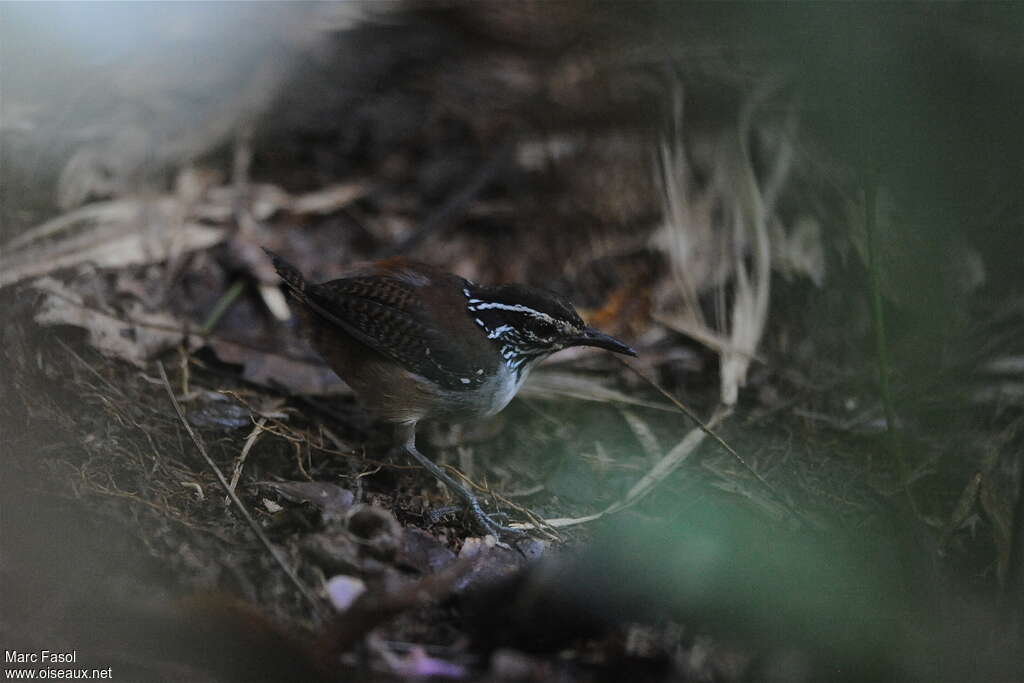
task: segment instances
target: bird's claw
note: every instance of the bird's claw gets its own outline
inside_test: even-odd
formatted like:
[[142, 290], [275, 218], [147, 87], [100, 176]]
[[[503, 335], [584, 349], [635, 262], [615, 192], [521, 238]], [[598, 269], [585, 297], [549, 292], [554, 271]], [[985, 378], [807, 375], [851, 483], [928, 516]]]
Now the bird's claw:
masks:
[[430, 524], [436, 524], [446, 515], [454, 511], [467, 509], [480, 527], [487, 533], [493, 535], [499, 542], [503, 537], [520, 537], [527, 534], [524, 530], [507, 526], [499, 522], [497, 517], [507, 521], [509, 517], [506, 513], [500, 512], [489, 514], [484, 511], [477, 498], [471, 494], [466, 497], [466, 506], [449, 506], [435, 509], [427, 513], [427, 519]]
[[518, 537], [525, 536], [526, 532], [522, 529], [504, 525], [495, 520], [495, 517], [505, 517], [507, 520], [509, 516], [502, 512], [497, 512], [493, 515], [489, 515], [484, 511], [474, 496], [467, 503], [469, 510], [476, 522], [495, 538], [501, 541], [503, 536], [510, 537]]

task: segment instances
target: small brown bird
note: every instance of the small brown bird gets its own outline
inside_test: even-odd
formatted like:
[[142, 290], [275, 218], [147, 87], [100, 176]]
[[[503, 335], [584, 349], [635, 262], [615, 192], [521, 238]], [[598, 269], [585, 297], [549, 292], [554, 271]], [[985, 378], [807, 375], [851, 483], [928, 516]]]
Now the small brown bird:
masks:
[[505, 529], [484, 513], [475, 495], [419, 452], [415, 445], [416, 423], [425, 418], [457, 420], [495, 415], [511, 401], [532, 369], [550, 354], [571, 346], [593, 346], [624, 354], [637, 355], [628, 345], [585, 325], [570, 302], [553, 292], [520, 284], [482, 286], [429, 265], [401, 260], [380, 261], [353, 267], [346, 277], [319, 284], [308, 284], [298, 270], [270, 251], [265, 250], [297, 303], [304, 332], [329, 365], [350, 386], [372, 415], [396, 426], [397, 444], [462, 498], [484, 530], [496, 534]]

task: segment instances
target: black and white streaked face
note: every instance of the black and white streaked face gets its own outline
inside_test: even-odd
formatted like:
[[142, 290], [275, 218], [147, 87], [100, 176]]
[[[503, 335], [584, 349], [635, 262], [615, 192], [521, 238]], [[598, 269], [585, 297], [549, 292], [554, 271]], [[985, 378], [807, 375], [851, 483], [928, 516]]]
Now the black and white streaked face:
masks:
[[636, 352], [626, 344], [585, 324], [567, 300], [552, 292], [516, 284], [493, 287], [479, 287], [467, 282], [464, 290], [469, 314], [475, 322], [498, 347], [506, 365], [514, 374], [517, 389], [534, 365], [552, 353], [570, 346], [592, 346], [627, 355], [636, 356]]
[[516, 284], [494, 287], [465, 289], [469, 314], [477, 324], [499, 347], [506, 364], [518, 373], [555, 351], [578, 343], [585, 335], [588, 329], [571, 304], [562, 297], [547, 291]]

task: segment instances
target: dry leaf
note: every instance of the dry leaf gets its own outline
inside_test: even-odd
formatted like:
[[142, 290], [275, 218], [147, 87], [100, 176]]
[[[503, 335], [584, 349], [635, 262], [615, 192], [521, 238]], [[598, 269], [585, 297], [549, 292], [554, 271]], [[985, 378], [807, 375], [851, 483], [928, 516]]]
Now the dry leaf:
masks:
[[63, 215], [28, 231], [6, 245], [0, 257], [0, 289], [28, 278], [49, 274], [59, 269], [90, 263], [100, 267], [122, 268], [127, 266], [149, 264], [167, 260], [170, 256], [208, 248], [224, 240], [226, 232], [222, 229], [186, 221], [182, 205], [176, 197], [168, 196], [149, 201], [130, 199], [92, 204]]
[[160, 353], [183, 344], [191, 350], [199, 347], [203, 340], [197, 335], [185, 334], [185, 325], [168, 313], [155, 313], [146, 311], [140, 303], [135, 302], [124, 317], [85, 305], [80, 295], [52, 278], [44, 277], [32, 284], [35, 289], [46, 294], [43, 303], [34, 320], [41, 325], [64, 324], [82, 328], [88, 332], [90, 344], [106, 355], [123, 359], [139, 366]]
[[355, 500], [354, 494], [349, 490], [329, 482], [314, 482], [297, 481], [293, 482], [260, 482], [260, 485], [273, 489], [286, 499], [292, 502], [307, 502], [316, 507], [327, 517], [342, 519], [351, 508]]
[[324, 363], [313, 360], [304, 360], [277, 353], [259, 350], [223, 339], [211, 338], [208, 343], [221, 361], [243, 366], [243, 378], [260, 385], [274, 387], [283, 387], [298, 395], [336, 395], [349, 393], [350, 389]]

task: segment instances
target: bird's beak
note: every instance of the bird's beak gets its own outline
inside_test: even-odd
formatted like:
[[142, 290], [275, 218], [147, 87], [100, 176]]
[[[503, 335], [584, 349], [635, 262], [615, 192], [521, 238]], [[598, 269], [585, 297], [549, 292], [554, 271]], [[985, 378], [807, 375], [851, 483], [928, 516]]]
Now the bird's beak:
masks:
[[613, 352], [636, 357], [637, 355], [636, 351], [629, 346], [618, 340], [598, 330], [589, 327], [584, 330], [583, 335], [572, 340], [570, 346], [591, 346], [605, 349]]

